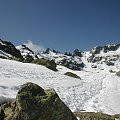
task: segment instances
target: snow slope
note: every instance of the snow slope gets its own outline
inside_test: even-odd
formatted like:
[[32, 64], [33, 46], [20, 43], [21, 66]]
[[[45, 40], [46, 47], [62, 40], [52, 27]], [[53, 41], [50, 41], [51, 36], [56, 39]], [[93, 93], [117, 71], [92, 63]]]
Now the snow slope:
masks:
[[[0, 99], [2, 103], [3, 98], [15, 98], [16, 95], [21, 85], [27, 82], [33, 82], [39, 85], [44, 88], [54, 88], [60, 97], [65, 103], [72, 111], [82, 111], [82, 110], [95, 112], [100, 111], [110, 114], [119, 114], [120, 112], [120, 78], [115, 75], [115, 73], [106, 72], [102, 70], [97, 70], [85, 69], [82, 71], [73, 71], [67, 68], [62, 66], [58, 66], [58, 72], [55, 72], [50, 70], [43, 66], [33, 64], [17, 62], [17, 61], [8, 60], [0, 59]], [[75, 73], [81, 77], [81, 80], [73, 78], [63, 75], [64, 73], [69, 71], [73, 72]]]

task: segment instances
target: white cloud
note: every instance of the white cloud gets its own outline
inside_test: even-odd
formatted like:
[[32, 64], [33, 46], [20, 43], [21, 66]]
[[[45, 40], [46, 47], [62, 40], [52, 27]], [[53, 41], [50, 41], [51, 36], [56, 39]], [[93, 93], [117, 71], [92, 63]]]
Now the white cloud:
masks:
[[38, 53], [46, 49], [44, 48], [46, 47], [44, 47], [40, 45], [35, 44], [30, 40], [29, 40], [25, 43], [23, 44], [25, 45], [37, 54]]

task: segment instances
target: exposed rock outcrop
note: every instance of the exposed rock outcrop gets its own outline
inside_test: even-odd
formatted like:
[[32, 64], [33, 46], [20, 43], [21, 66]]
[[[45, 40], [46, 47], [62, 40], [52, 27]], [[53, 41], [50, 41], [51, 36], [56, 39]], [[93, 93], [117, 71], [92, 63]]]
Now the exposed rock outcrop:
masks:
[[10, 42], [6, 41], [4, 41], [0, 39], [0, 50], [3, 51], [3, 52], [9, 54], [7, 55], [3, 56], [6, 58], [10, 58], [9, 57], [10, 54], [11, 56], [18, 59], [22, 61], [23, 60], [23, 56], [21, 55], [20, 51], [16, 49], [14, 45]]
[[16, 99], [16, 100], [11, 103], [8, 103], [2, 106], [1, 108], [1, 112], [0, 114], [1, 120], [77, 120], [73, 113], [69, 110], [69, 109], [60, 99], [57, 94], [54, 90], [45, 90], [38, 86], [38, 85], [31, 83], [27, 83], [23, 85], [22, 85], [21, 89], [18, 93]]

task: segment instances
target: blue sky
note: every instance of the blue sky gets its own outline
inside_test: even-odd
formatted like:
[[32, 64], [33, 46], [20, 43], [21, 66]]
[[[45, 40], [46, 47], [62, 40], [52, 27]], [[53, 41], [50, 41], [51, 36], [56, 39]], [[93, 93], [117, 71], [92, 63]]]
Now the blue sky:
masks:
[[111, 43], [120, 43], [120, 0], [0, 0], [0, 38], [10, 41], [14, 44], [17, 45], [25, 43], [30, 39], [34, 44], [42, 46], [47, 48], [48, 47], [62, 52], [67, 51], [72, 51], [77, 48], [83, 50], [89, 50], [93, 47], [99, 45], [103, 45]]

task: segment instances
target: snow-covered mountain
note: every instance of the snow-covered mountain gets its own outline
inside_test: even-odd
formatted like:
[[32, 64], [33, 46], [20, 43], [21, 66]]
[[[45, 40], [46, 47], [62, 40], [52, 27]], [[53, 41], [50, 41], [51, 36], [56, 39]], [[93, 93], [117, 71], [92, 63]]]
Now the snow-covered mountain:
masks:
[[26, 46], [24, 45], [20, 45], [15, 47], [17, 48], [15, 49], [19, 50], [24, 59], [24, 62], [31, 62], [36, 59], [38, 59], [38, 56], [30, 49]]
[[31, 62], [36, 59], [40, 59], [43, 58], [49, 60], [54, 60], [57, 65], [61, 65], [66, 67], [72, 70], [81, 70], [90, 68], [99, 69], [103, 70], [105, 67], [106, 65], [108, 69], [106, 70], [113, 72], [114, 72], [119, 69], [120, 69], [120, 64], [119, 66], [120, 58], [120, 44], [109, 44], [105, 46], [100, 46], [94, 47], [91, 51], [85, 52], [87, 51], [81, 51], [78, 49], [74, 50], [73, 53], [64, 53], [64, 54], [54, 50], [52, 50], [49, 48], [48, 47], [45, 51], [38, 53], [40, 54], [36, 54], [30, 49], [26, 46], [24, 45], [20, 45], [15, 47], [11, 42], [4, 41], [0, 39], [0, 57], [3, 58], [12, 59], [16, 59], [21, 61], [30, 63]]
[[[73, 54], [63, 54], [54, 50], [52, 50], [48, 48], [47, 48], [45, 52], [41, 52], [39, 55], [39, 57], [45, 58], [46, 59], [53, 60], [57, 63], [56, 64], [65, 66], [66, 67], [73, 70], [81, 70], [84, 66], [84, 65], [81, 59], [81, 56], [77, 55], [75, 55], [75, 50]], [[81, 53], [78, 49], [78, 51], [76, 49], [76, 53], [79, 52], [81, 55]]]
[[[116, 76], [116, 71], [120, 71], [120, 46], [119, 44], [117, 45], [108, 45], [101, 47], [96, 47], [94, 48], [90, 51], [86, 52], [82, 52], [77, 49], [73, 53], [69, 54], [63, 54], [54, 50], [55, 51], [48, 49], [46, 51], [42, 52], [37, 55], [32, 51], [25, 46], [24, 45], [17, 47], [16, 47], [21, 53], [21, 54], [25, 60], [27, 55], [31, 55], [33, 59], [38, 59], [42, 58], [50, 60], [55, 60], [56, 64], [57, 62], [57, 67], [58, 71], [56, 72], [53, 71], [43, 66], [29, 63], [19, 62], [11, 60], [4, 59], [0, 59], [0, 95], [2, 100], [8, 98], [15, 98], [16, 95], [21, 85], [27, 82], [32, 82], [37, 84], [44, 88], [54, 88], [60, 97], [65, 103], [72, 111], [83, 111], [98, 112], [102, 112], [110, 114], [120, 114], [120, 77]], [[71, 72], [77, 74], [81, 79], [72, 78], [63, 74], [67, 72]], [[77, 70], [72, 68], [74, 65], [79, 64], [81, 65], [82, 62], [83, 66], [79, 66]], [[62, 63], [63, 60], [67, 61], [68, 65]], [[2, 52], [5, 52], [5, 54], [9, 54], [8, 53], [4, 51], [1, 49]]]
[[103, 46], [98, 46], [93, 48], [92, 50], [87, 52], [85, 50], [84, 52], [79, 50], [79, 49], [74, 50], [73, 53], [65, 53], [63, 54], [57, 51], [47, 48], [46, 51], [44, 51], [40, 53], [37, 55], [35, 55], [35, 53], [27, 47], [23, 45], [24, 46], [15, 47], [20, 51], [24, 58], [27, 58], [28, 55], [32, 57], [32, 59], [38, 59], [43, 58], [49, 60], [54, 60], [58, 65], [62, 65], [70, 69], [75, 70], [91, 69], [98, 70], [96, 69], [102, 70], [104, 69], [108, 71], [114, 72], [120, 69], [120, 44], [112, 45], [108, 44], [108, 45], [101, 47]]

